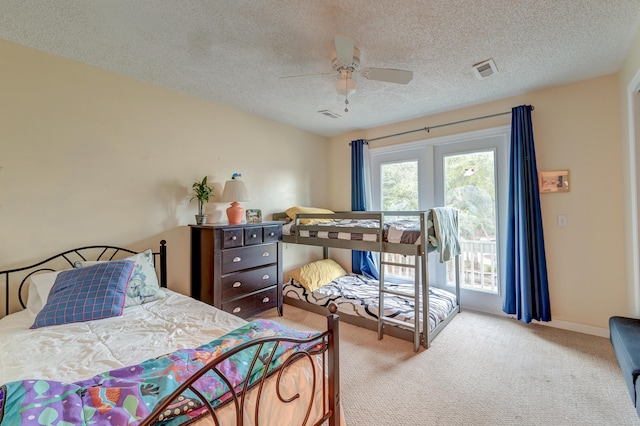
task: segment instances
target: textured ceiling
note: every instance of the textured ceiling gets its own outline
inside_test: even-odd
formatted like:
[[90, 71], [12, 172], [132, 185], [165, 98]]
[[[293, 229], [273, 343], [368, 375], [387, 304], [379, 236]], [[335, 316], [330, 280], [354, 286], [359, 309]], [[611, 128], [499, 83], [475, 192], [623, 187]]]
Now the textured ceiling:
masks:
[[[0, 38], [242, 110], [325, 136], [391, 123], [537, 90], [546, 87], [618, 72], [640, 20], [640, 0], [387, 0], [232, 0], [222, 1], [134, 0], [1, 0], [0, 5]], [[344, 101], [334, 89], [338, 75], [285, 79], [280, 76], [330, 72], [335, 34], [352, 36], [361, 52], [362, 66], [412, 70], [415, 76], [408, 86], [372, 81], [356, 76], [358, 91], [349, 97], [349, 113], [344, 113]], [[500, 73], [483, 80], [475, 78], [471, 65], [492, 58]], [[325, 109], [342, 115], [335, 119], [317, 113]]]

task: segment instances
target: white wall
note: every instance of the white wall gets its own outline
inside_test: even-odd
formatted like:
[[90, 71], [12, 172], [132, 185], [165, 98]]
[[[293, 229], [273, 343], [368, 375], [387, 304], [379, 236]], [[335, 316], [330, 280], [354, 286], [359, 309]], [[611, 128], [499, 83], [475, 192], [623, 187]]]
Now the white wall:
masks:
[[[640, 181], [640, 125], [636, 125], [632, 132], [631, 127], [632, 122], [640, 123], [640, 103], [637, 99], [640, 95], [629, 92], [639, 89], [640, 73], [640, 27], [633, 38], [629, 52], [619, 73], [619, 86], [621, 109], [622, 113], [620, 118], [623, 138], [623, 153], [621, 167], [624, 176], [623, 189], [625, 196], [625, 221], [626, 231], [625, 246], [627, 299], [628, 314], [638, 316], [640, 309], [640, 252], [638, 245], [640, 223], [639, 219]], [[635, 102], [631, 102], [633, 97], [637, 98]], [[635, 109], [631, 106], [635, 104]]]

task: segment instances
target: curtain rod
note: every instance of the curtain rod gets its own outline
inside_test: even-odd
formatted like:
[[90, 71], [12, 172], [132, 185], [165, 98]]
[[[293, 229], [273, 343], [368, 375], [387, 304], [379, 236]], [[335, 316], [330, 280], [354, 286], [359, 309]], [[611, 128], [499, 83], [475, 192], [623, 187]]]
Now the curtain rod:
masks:
[[[399, 136], [422, 131], [430, 132], [430, 130], [442, 127], [464, 123], [472, 121], [500, 116], [509, 114], [513, 113], [510, 111], [499, 113], [490, 115], [482, 116], [459, 121], [442, 124], [408, 131], [383, 136], [365, 140], [366, 143], [373, 141], [384, 139], [392, 137]], [[534, 105], [530, 108], [534, 111]]]

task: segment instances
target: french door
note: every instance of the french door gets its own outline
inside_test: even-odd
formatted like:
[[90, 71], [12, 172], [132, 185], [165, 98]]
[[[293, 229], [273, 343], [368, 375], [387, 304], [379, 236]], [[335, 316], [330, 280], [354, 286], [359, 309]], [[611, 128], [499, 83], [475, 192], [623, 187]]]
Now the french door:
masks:
[[[371, 150], [372, 210], [423, 210], [435, 206], [450, 206], [458, 209], [460, 238], [462, 253], [460, 257], [461, 307], [492, 313], [501, 313], [503, 287], [501, 281], [504, 271], [506, 225], [502, 219], [506, 217], [506, 202], [508, 187], [508, 151], [509, 127], [504, 127], [431, 140]], [[454, 261], [440, 265], [437, 254], [431, 253], [429, 260], [429, 280], [431, 285], [452, 290], [455, 283]], [[413, 271], [396, 268], [391, 271], [384, 270], [387, 277], [402, 279], [412, 277]], [[403, 259], [408, 263], [412, 263], [412, 259]], [[393, 262], [403, 262], [394, 257]]]

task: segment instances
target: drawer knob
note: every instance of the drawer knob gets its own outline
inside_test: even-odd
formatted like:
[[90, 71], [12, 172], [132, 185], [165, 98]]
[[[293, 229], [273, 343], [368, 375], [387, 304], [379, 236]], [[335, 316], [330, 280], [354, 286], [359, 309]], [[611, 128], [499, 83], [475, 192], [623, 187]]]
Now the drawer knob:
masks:
[[232, 236], [231, 240], [235, 241], [236, 239], [237, 241], [237, 236], [233, 235], [235, 236]]
[[233, 282], [233, 287], [236, 288], [240, 287], [243, 284], [240, 282], [235, 282], [234, 284]]
[[263, 303], [265, 303], [269, 302], [270, 298], [269, 300], [269, 297], [264, 297], [262, 300]]
[[233, 313], [238, 313], [242, 310], [241, 309], [240, 307], [237, 307], [233, 309], [232, 312]]
[[268, 257], [270, 254], [269, 252], [265, 252], [261, 255], [264, 257]]
[[234, 259], [233, 257], [233, 262], [236, 263], [241, 262], [242, 258], [241, 260], [241, 257], [235, 257]]
[[271, 237], [275, 236], [275, 233], [274, 232], [270, 232], [269, 235]]
[[252, 234], [251, 237], [251, 238], [255, 238], [258, 236], [256, 234]]
[[262, 279], [265, 280], [269, 279], [269, 275], [267, 274], [266, 274], [262, 276]]

